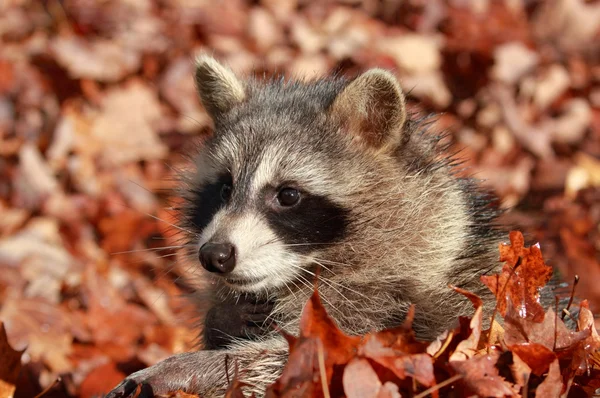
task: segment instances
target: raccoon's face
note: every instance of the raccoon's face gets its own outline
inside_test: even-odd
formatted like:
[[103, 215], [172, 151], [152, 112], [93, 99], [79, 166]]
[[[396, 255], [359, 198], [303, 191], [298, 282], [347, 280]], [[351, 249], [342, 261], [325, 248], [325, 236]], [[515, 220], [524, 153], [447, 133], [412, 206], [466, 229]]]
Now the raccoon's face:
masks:
[[399, 142], [405, 117], [403, 96], [392, 74], [380, 70], [367, 72], [349, 84], [341, 81], [289, 84], [272, 82], [267, 84], [242, 83], [229, 70], [210, 58], [203, 57], [198, 61], [196, 79], [202, 102], [215, 121], [215, 134], [202, 148], [197, 161], [197, 168], [184, 217], [188, 229], [195, 231], [194, 242], [200, 263], [205, 270], [223, 279], [225, 284], [238, 291], [251, 292], [269, 291], [294, 284], [312, 285], [316, 263], [328, 268], [328, 251], [334, 246], [350, 240], [354, 227], [353, 204], [357, 191], [365, 188], [359, 178], [376, 172], [367, 160]]

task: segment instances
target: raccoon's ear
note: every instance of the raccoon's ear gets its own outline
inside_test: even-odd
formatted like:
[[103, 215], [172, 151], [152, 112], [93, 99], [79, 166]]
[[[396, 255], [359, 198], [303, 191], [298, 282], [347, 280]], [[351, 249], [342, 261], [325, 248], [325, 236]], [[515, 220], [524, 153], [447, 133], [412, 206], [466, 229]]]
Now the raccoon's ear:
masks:
[[227, 112], [245, 99], [246, 95], [244, 85], [235, 75], [230, 69], [224, 66], [210, 56], [206, 55], [200, 55], [196, 60], [195, 81], [198, 92], [203, 105], [212, 117], [215, 118], [222, 114]]
[[330, 108], [330, 114], [343, 124], [346, 129], [367, 145], [376, 149], [381, 149], [397, 145], [402, 139], [403, 129], [406, 118], [406, 109], [405, 98], [399, 83], [393, 74], [381, 69], [371, 69], [359, 76], [347, 85], [336, 98]]

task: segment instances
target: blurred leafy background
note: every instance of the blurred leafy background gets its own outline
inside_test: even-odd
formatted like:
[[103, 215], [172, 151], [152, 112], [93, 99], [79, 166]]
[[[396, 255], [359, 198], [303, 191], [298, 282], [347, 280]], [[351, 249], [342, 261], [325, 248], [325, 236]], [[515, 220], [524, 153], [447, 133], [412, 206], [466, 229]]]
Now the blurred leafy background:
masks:
[[13, 347], [27, 348], [16, 397], [32, 397], [62, 377], [46, 397], [90, 397], [108, 390], [128, 373], [152, 364], [174, 352], [189, 350], [195, 337], [189, 310], [179, 294], [190, 289], [181, 280], [181, 264], [173, 215], [169, 208], [176, 167], [187, 167], [184, 154], [211, 132], [211, 122], [196, 98], [192, 77], [194, 54], [208, 50], [241, 74], [279, 73], [309, 79], [335, 72], [351, 76], [374, 65], [394, 71], [410, 94], [411, 108], [416, 113], [440, 112], [433, 130], [450, 132], [447, 139], [466, 161], [467, 172], [480, 178], [501, 197], [501, 206], [511, 209], [503, 220], [524, 231], [529, 242], [540, 242], [548, 261], [568, 280], [581, 275], [578, 294], [589, 299], [597, 312], [600, 302], [600, 2], [579, 0], [355, 0], [325, 1], [291, 0], [3, 0], [0, 4], [0, 321], [4, 322]]

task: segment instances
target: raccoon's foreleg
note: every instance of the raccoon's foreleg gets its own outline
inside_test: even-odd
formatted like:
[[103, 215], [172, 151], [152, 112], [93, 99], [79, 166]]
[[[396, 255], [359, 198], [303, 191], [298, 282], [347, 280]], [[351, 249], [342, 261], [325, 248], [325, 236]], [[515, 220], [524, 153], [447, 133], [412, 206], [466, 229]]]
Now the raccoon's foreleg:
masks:
[[288, 352], [288, 345], [284, 339], [277, 337], [273, 337], [259, 342], [241, 341], [227, 349], [219, 350], [210, 350], [174, 355], [146, 369], [136, 372], [129, 376], [109, 393], [105, 398], [123, 398], [132, 396], [137, 387], [141, 386], [142, 393], [138, 396], [144, 398], [179, 390], [197, 394], [203, 397], [220, 397], [224, 395], [228, 385], [228, 380], [232, 380], [236, 365], [238, 370], [237, 378], [248, 385], [245, 391], [254, 392], [257, 397], [262, 397], [267, 386], [275, 381], [282, 371]]
[[211, 308], [208, 312], [205, 319], [203, 332], [204, 344], [205, 349], [213, 350], [226, 347], [236, 339], [254, 339], [264, 335], [270, 331], [266, 329], [265, 324], [271, 314], [273, 307], [273, 303], [265, 302], [241, 301], [239, 302], [228, 302], [220, 303]]

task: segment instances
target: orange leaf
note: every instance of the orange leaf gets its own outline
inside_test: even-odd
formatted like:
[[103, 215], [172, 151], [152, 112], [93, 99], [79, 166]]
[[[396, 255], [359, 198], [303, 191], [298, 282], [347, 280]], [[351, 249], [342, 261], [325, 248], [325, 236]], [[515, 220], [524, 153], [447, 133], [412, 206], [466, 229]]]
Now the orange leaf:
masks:
[[500, 260], [505, 262], [500, 274], [481, 277], [482, 282], [496, 295], [498, 310], [502, 315], [506, 316], [507, 302], [505, 298], [509, 298], [513, 304], [518, 306], [521, 316], [539, 322], [544, 319], [544, 311], [539, 301], [539, 291], [550, 279], [552, 275], [552, 268], [546, 265], [543, 260], [540, 248], [536, 245], [528, 248], [524, 247], [524, 237], [519, 231], [513, 231], [509, 234], [511, 245], [499, 244]]

